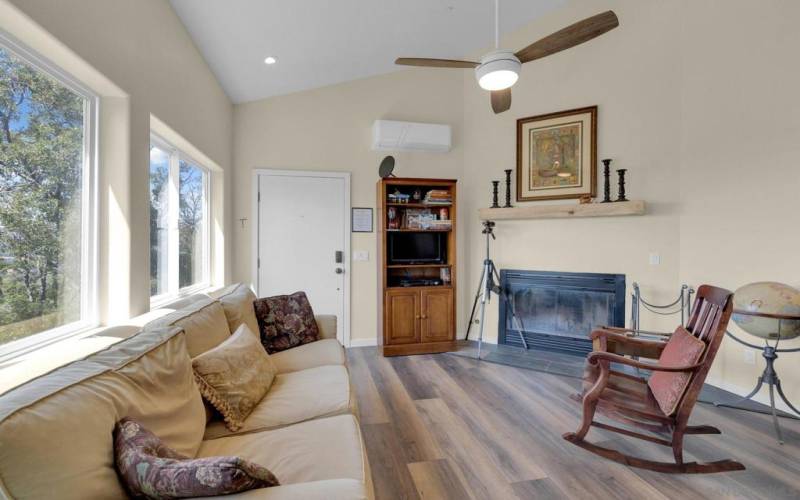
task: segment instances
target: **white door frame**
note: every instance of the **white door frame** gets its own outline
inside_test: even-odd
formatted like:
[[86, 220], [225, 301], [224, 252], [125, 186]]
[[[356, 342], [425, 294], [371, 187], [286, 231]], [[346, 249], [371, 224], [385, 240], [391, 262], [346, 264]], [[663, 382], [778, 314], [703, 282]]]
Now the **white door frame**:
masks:
[[344, 245], [344, 258], [341, 264], [344, 271], [343, 281], [344, 307], [341, 329], [341, 338], [337, 339], [346, 347], [349, 347], [351, 342], [350, 327], [350, 291], [351, 281], [350, 277], [351, 267], [351, 193], [350, 184], [351, 176], [350, 172], [322, 171], [294, 170], [263, 168], [254, 168], [252, 175], [252, 206], [251, 219], [254, 223], [251, 233], [251, 266], [253, 282], [256, 293], [260, 298], [259, 281], [259, 269], [258, 265], [259, 249], [260, 218], [259, 209], [259, 184], [261, 176], [270, 177], [314, 177], [344, 179], [344, 185]]

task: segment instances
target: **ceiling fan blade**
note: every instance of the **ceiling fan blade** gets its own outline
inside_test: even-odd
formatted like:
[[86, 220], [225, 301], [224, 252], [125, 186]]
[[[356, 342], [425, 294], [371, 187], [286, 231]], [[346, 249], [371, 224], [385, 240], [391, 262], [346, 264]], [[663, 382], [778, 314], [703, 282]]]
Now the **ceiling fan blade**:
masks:
[[495, 114], [499, 114], [509, 109], [511, 105], [511, 87], [506, 89], [497, 91], [491, 91], [491, 105], [493, 110]]
[[619, 25], [618, 19], [613, 11], [608, 11], [580, 21], [539, 40], [515, 53], [522, 63], [533, 61], [586, 42], [615, 28]]
[[400, 65], [426, 67], [453, 68], [476, 68], [480, 63], [470, 61], [466, 61], [443, 59], [419, 58], [397, 58], [395, 64]]

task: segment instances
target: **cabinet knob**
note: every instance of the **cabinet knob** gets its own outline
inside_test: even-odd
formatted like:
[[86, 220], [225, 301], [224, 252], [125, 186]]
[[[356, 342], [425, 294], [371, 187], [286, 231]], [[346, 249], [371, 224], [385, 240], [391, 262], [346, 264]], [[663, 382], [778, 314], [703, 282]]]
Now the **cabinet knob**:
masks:
[[415, 315], [415, 319], [421, 319], [421, 316], [419, 315]]

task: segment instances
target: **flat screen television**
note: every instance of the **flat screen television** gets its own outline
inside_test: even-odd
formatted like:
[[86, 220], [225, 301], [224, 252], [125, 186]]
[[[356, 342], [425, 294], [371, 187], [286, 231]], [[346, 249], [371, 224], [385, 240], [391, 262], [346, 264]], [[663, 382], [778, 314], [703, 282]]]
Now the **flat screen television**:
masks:
[[443, 234], [418, 232], [399, 232], [389, 234], [387, 247], [389, 264], [435, 264], [444, 263], [446, 259], [446, 241]]

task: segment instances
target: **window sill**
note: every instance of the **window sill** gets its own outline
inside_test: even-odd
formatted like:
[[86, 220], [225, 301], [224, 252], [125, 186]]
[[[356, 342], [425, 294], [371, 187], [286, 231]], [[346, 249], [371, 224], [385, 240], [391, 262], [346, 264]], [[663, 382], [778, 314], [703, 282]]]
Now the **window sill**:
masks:
[[171, 304], [176, 303], [192, 295], [201, 294], [210, 294], [220, 290], [224, 287], [214, 285], [204, 284], [200, 284], [182, 289], [177, 295], [162, 295], [151, 297], [150, 302], [150, 307], [151, 311], [156, 309], [169, 308]]

